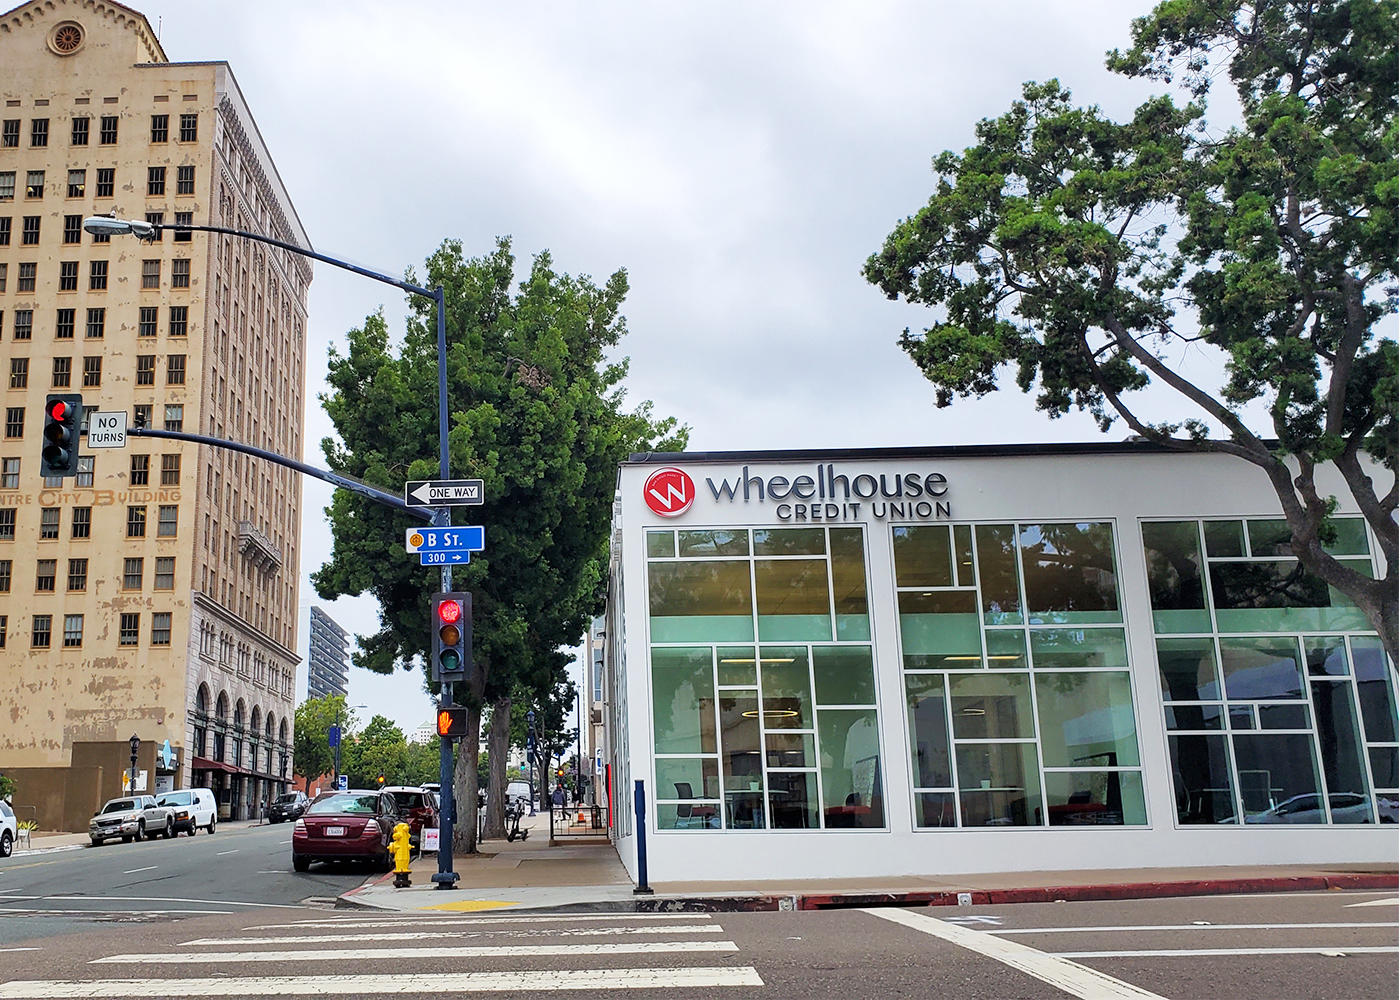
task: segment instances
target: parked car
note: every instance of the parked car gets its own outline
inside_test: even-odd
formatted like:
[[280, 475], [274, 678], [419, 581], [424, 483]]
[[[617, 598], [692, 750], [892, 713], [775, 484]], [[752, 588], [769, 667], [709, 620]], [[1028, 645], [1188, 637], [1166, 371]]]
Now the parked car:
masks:
[[[1321, 796], [1315, 793], [1305, 793], [1290, 798], [1268, 810], [1245, 817], [1248, 824], [1325, 824], [1328, 819], [1322, 805]], [[1374, 822], [1369, 796], [1346, 792], [1335, 792], [1327, 796], [1333, 822], [1339, 824], [1357, 824]]]
[[270, 822], [274, 823], [294, 820], [300, 818], [311, 803], [305, 793], [300, 791], [289, 791], [278, 796], [269, 806], [267, 817]]
[[306, 872], [313, 861], [367, 861], [381, 870], [388, 870], [392, 864], [388, 848], [393, 827], [401, 818], [394, 796], [386, 792], [364, 791], [325, 794], [317, 798], [295, 822], [292, 839], [292, 860], [295, 871]]
[[410, 844], [416, 848], [421, 844], [421, 832], [424, 827], [433, 828], [439, 826], [439, 807], [436, 794], [423, 787], [403, 786], [390, 786], [382, 790], [394, 796], [397, 811], [410, 826]]
[[0, 858], [11, 856], [18, 836], [18, 824], [14, 812], [5, 800], [0, 800]]
[[93, 846], [98, 846], [107, 839], [119, 837], [126, 843], [146, 837], [152, 839], [159, 835], [174, 837], [174, 812], [168, 807], [158, 805], [153, 795], [135, 795], [108, 800], [97, 814], [90, 819], [89, 834]]
[[198, 828], [203, 827], [211, 834], [215, 833], [217, 818], [217, 806], [213, 791], [208, 788], [175, 789], [157, 797], [157, 803], [171, 808], [176, 832], [185, 832], [192, 836], [196, 834]]

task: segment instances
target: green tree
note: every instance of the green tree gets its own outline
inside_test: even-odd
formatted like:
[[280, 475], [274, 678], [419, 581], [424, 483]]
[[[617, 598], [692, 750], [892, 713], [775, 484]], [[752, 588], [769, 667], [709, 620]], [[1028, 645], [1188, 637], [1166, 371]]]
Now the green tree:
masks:
[[[864, 267], [865, 276], [889, 296], [937, 308], [937, 320], [919, 335], [905, 330], [900, 343], [935, 387], [938, 406], [995, 391], [1001, 368], [1014, 365], [1016, 386], [1052, 417], [1086, 409], [1104, 431], [1120, 417], [1138, 435], [1177, 450], [1235, 455], [1267, 474], [1292, 533], [1291, 546], [1306, 569], [1347, 595], [1365, 612], [1394, 659], [1397, 654], [1397, 368], [1396, 341], [1378, 330], [1396, 310], [1397, 181], [1396, 0], [1169, 0], [1132, 24], [1133, 47], [1108, 54], [1111, 70], [1185, 85], [1187, 103], [1156, 96], [1122, 124], [1074, 103], [1057, 81], [1029, 85], [1007, 113], [978, 124], [976, 146], [936, 157], [937, 188], [925, 207], [898, 225]], [[1331, 461], [1380, 542], [1387, 575], [1378, 581], [1341, 563], [1326, 550], [1335, 498], [1317, 485], [1317, 467]], [[1229, 76], [1241, 122], [1223, 130], [1205, 117], [1212, 82]], [[1141, 393], [1150, 386], [1175, 390], [1184, 416], [1176, 422], [1154, 422], [1144, 414], [1164, 397]], [[1217, 385], [1177, 364], [1182, 357], [1204, 357], [1224, 372]]]
[[348, 776], [351, 787], [372, 788], [380, 787], [379, 777], [384, 776], [383, 786], [407, 783], [409, 754], [405, 735], [392, 721], [381, 715], [375, 715], [363, 730], [349, 737], [343, 750], [342, 769]]
[[435, 739], [425, 743], [409, 743], [407, 751], [407, 776], [406, 783], [412, 785], [421, 785], [440, 780], [440, 751], [438, 741]]
[[[511, 693], [519, 683], [532, 690], [546, 689], [564, 664], [556, 650], [576, 641], [605, 594], [608, 532], [617, 464], [631, 451], [651, 447], [684, 448], [686, 430], [652, 417], [650, 403], [626, 411], [621, 386], [628, 364], [607, 356], [627, 329], [620, 311], [627, 289], [626, 273], [618, 270], [602, 285], [555, 272], [549, 253], [539, 253], [513, 294], [515, 259], [507, 239], [483, 258], [465, 259], [460, 241], [447, 240], [428, 260], [425, 284], [443, 286], [447, 310], [451, 469], [454, 475], [483, 479], [486, 503], [472, 510], [472, 519], [486, 525], [486, 550], [454, 570], [454, 589], [473, 593], [473, 680], [456, 686], [455, 699], [469, 708], [468, 734], [460, 746], [453, 785], [460, 806], [455, 849], [475, 849], [476, 765], [482, 706], [509, 720]], [[348, 335], [347, 353], [330, 352], [329, 389], [321, 398], [341, 441], [322, 443], [331, 468], [397, 492], [405, 480], [437, 477], [436, 346], [435, 308], [414, 299], [403, 341], [393, 346], [382, 314], [373, 315]], [[381, 629], [359, 641], [356, 664], [385, 674], [401, 668], [424, 674], [429, 600], [438, 587], [438, 572], [414, 564], [401, 549], [404, 529], [421, 523], [346, 491], [339, 491], [328, 510], [334, 541], [333, 555], [312, 577], [321, 597], [370, 592], [381, 604]], [[505, 753], [493, 756], [503, 782]]]
[[311, 780], [331, 772], [334, 762], [334, 753], [329, 744], [329, 728], [343, 721], [346, 715], [344, 696], [329, 695], [324, 697], [308, 699], [296, 708], [294, 720], [293, 743], [293, 756], [296, 772], [303, 776], [307, 784], [306, 791], [310, 791]]

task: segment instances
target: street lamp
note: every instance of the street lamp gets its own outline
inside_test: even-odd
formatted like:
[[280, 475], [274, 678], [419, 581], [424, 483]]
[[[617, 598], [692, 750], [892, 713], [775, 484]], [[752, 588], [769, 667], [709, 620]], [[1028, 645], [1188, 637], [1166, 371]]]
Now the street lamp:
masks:
[[368, 708], [368, 705], [347, 706], [341, 701], [340, 710], [337, 716], [336, 729], [336, 741], [334, 747], [334, 773], [336, 781], [336, 788], [339, 788], [341, 753], [341, 748], [344, 738], [344, 723], [347, 717], [347, 712], [357, 709]]
[[[175, 232], [208, 232], [238, 237], [266, 244], [386, 283], [435, 303], [438, 365], [438, 426], [440, 479], [450, 479], [449, 462], [445, 311], [445, 297], [441, 284], [432, 290], [285, 241], [259, 234], [221, 226], [182, 224], [160, 224], [117, 218], [114, 211], [111, 216], [92, 216], [84, 220], [83, 229], [95, 235], [132, 235], [144, 240], [156, 240], [166, 229]], [[440, 741], [440, 781], [442, 792], [441, 827], [442, 846], [438, 853], [439, 869], [432, 879], [438, 889], [453, 889], [459, 877], [452, 869], [452, 838], [455, 813], [452, 791], [453, 753], [451, 740], [443, 737]], [[451, 525], [451, 507], [435, 508], [433, 523], [442, 528]], [[441, 566], [441, 592], [452, 592], [452, 569], [450, 563]], [[452, 683], [444, 680], [440, 690], [440, 706], [445, 707], [452, 705]], [[159, 431], [156, 436], [180, 432]], [[340, 482], [348, 488], [356, 488], [352, 483]], [[373, 496], [376, 491], [359, 490]], [[382, 494], [375, 499], [386, 502]]]

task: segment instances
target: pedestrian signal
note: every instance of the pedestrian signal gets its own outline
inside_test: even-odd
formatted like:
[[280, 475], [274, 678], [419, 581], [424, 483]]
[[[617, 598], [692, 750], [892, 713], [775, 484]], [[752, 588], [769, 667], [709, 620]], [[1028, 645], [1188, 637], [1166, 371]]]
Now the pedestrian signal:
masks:
[[440, 737], [449, 738], [459, 738], [466, 735], [467, 727], [467, 709], [463, 707], [449, 707], [439, 708], [437, 712], [437, 732]]

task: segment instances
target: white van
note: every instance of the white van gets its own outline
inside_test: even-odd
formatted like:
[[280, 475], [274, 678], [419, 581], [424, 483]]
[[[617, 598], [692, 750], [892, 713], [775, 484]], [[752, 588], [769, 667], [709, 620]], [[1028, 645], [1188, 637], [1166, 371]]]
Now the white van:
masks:
[[158, 796], [158, 805], [172, 807], [176, 832], [184, 831], [193, 836], [199, 827], [203, 827], [211, 834], [215, 833], [217, 818], [217, 809], [214, 794], [210, 788], [192, 788], [169, 791]]

